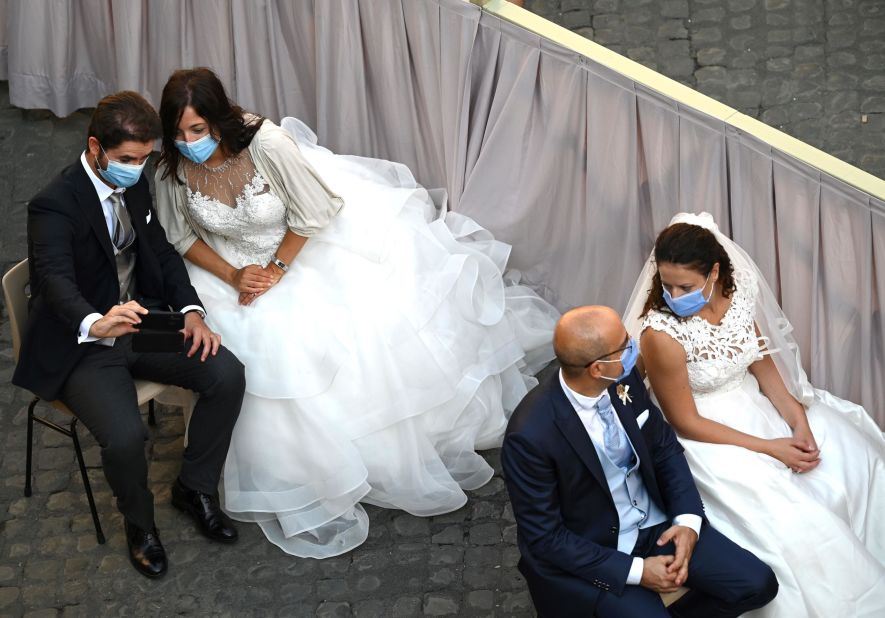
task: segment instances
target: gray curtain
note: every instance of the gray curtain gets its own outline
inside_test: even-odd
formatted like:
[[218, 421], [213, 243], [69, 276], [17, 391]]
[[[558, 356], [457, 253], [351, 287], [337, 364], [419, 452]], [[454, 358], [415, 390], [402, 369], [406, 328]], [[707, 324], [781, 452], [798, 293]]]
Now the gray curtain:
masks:
[[677, 211], [707, 211], [756, 259], [792, 322], [813, 384], [860, 403], [885, 427], [885, 203], [778, 151], [723, 122], [687, 108], [592, 61], [457, 0], [82, 0], [76, 3], [49, 0], [0, 0], [0, 20], [4, 14], [11, 102], [22, 107], [51, 109], [60, 116], [93, 104], [103, 95], [122, 88], [138, 89], [156, 104], [168, 73], [181, 66], [208, 65], [218, 72], [239, 104], [275, 119], [294, 114], [316, 129], [322, 143], [337, 151], [398, 160], [410, 166], [423, 184], [448, 189], [450, 207], [472, 217], [514, 247], [510, 264], [560, 308], [601, 302], [622, 310], [656, 234]]

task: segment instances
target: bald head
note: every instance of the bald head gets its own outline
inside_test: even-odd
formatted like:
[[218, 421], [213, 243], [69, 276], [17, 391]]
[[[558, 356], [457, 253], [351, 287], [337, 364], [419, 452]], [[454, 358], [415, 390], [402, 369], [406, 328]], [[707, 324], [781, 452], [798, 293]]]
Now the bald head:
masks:
[[586, 306], [573, 309], [565, 313], [558, 322], [554, 334], [554, 351], [566, 375], [573, 375], [581, 373], [587, 364], [618, 347], [623, 339], [624, 328], [618, 314], [613, 309], [603, 306]]

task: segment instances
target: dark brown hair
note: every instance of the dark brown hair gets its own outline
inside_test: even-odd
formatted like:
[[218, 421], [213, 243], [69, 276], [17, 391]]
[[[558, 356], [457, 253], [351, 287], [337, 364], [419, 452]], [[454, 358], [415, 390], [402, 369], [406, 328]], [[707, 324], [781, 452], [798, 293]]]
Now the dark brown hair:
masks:
[[209, 124], [210, 131], [220, 138], [220, 146], [230, 155], [236, 155], [249, 145], [264, 120], [261, 116], [246, 122], [244, 116], [246, 112], [229, 99], [222, 83], [212, 70], [204, 67], [178, 70], [171, 75], [162, 92], [160, 108], [160, 117], [162, 124], [162, 149], [158, 164], [166, 166], [162, 178], [172, 175], [179, 184], [183, 182], [177, 173], [181, 155], [174, 144], [179, 122], [185, 109], [188, 105]]
[[88, 129], [88, 137], [95, 137], [105, 150], [112, 149], [127, 141], [133, 141], [141, 143], [152, 142], [161, 136], [160, 120], [154, 108], [138, 93], [131, 91], [122, 91], [102, 98], [98, 103], [92, 115]]
[[[711, 231], [699, 226], [686, 223], [676, 223], [663, 230], [656, 239], [654, 250], [654, 259], [657, 264], [665, 262], [687, 267], [706, 277], [710, 274], [715, 264], [719, 262], [719, 275], [718, 280], [722, 289], [722, 295], [728, 299], [735, 290], [732, 264], [727, 253]], [[642, 314], [643, 317], [652, 309], [673, 314], [663, 297], [663, 288], [659, 272], [656, 269]]]

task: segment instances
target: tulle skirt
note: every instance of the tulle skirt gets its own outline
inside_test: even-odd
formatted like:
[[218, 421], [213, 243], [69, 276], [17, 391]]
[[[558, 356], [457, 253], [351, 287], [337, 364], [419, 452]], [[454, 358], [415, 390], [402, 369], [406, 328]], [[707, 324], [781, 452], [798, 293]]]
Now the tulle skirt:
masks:
[[[687, 458], [705, 504], [707, 514], [714, 527], [771, 566], [781, 584], [776, 598], [767, 606], [748, 615], [768, 618], [885, 616], [885, 443], [882, 433], [861, 407], [816, 389], [814, 402], [806, 414], [821, 452], [821, 464], [809, 473], [794, 474], [778, 460], [740, 447], [682, 440]], [[753, 374], [748, 374], [739, 388], [695, 399], [700, 415], [761, 438], [791, 437], [791, 430], [759, 388]]]
[[422, 517], [456, 510], [466, 503], [465, 492], [487, 483], [494, 472], [476, 450], [499, 447], [510, 412], [535, 382], [531, 376], [552, 360], [551, 334], [559, 312], [520, 282], [518, 273], [504, 273], [510, 249], [469, 218], [442, 209], [401, 164], [334, 154], [315, 145], [315, 137], [303, 124], [288, 118], [282, 124], [294, 134], [306, 158], [346, 203], [333, 223], [308, 241], [280, 283], [248, 307], [238, 305], [236, 291], [207, 272], [189, 263], [190, 276], [209, 312], [208, 322], [246, 366], [247, 391], [224, 469], [222, 489], [223, 508], [235, 519], [257, 523], [270, 541], [294, 556], [321, 558], [348, 552], [367, 538], [369, 522], [361, 502], [403, 510]]

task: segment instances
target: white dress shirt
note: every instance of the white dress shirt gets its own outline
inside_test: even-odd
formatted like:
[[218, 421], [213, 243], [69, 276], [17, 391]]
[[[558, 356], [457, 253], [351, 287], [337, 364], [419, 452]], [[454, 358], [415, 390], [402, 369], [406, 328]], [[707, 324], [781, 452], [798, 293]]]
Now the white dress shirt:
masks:
[[[113, 238], [113, 233], [115, 222], [114, 208], [110, 196], [114, 193], [120, 194], [121, 200], [125, 206], [123, 195], [125, 188], [111, 189], [93, 170], [86, 159], [86, 151], [84, 150], [80, 158], [81, 163], [86, 171], [88, 176], [92, 182], [101, 205], [108, 230], [109, 237]], [[116, 340], [112, 337], [100, 338], [89, 335], [89, 331], [94, 323], [104, 316], [96, 312], [87, 315], [80, 323], [77, 340], [78, 344], [94, 342], [101, 345], [113, 346]], [[182, 314], [191, 311], [199, 311], [204, 317], [206, 312], [203, 308], [197, 305], [190, 305], [181, 309]]]
[[[578, 415], [597, 451], [604, 448], [604, 424], [598, 416], [596, 405], [603, 393], [593, 397], [589, 397], [576, 392], [567, 385], [560, 369], [559, 376], [560, 383], [567, 397]], [[702, 520], [697, 514], [681, 514], [673, 518], [673, 525], [678, 525], [688, 527], [696, 532], [699, 537]], [[644, 563], [642, 558], [634, 556], [626, 582], [629, 585], [640, 585]], [[616, 413], [614, 418], [620, 430], [625, 431], [620, 419]]]

